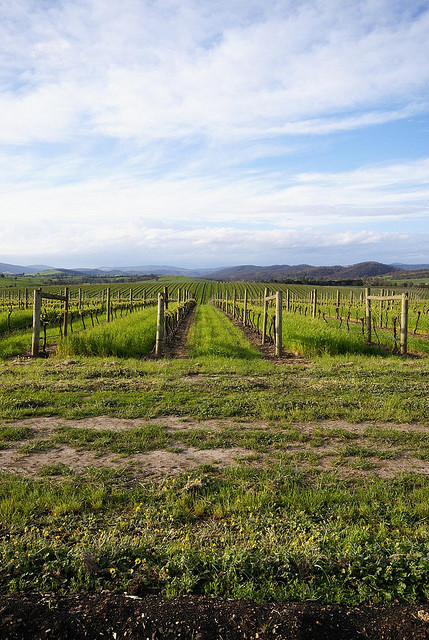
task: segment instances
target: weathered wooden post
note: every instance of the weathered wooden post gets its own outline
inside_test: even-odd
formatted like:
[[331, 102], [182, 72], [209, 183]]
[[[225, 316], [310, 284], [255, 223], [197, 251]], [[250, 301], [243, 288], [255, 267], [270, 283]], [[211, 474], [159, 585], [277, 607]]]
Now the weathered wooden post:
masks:
[[276, 295], [276, 321], [275, 325], [276, 341], [276, 356], [281, 357], [282, 353], [282, 292], [277, 290]]
[[243, 313], [243, 322], [246, 327], [247, 324], [247, 306], [248, 298], [247, 287], [244, 292], [244, 296]]
[[236, 315], [236, 290], [234, 287], [233, 294], [233, 309], [232, 313], [234, 319]]
[[69, 292], [68, 287], [65, 287], [64, 292], [65, 301], [64, 302], [64, 308], [63, 329], [63, 336], [66, 337], [67, 335], [68, 320], [69, 302]]
[[339, 308], [340, 304], [340, 291], [341, 290], [337, 289], [336, 294], [336, 307]]
[[365, 302], [366, 324], [366, 333], [367, 343], [370, 344], [371, 342], [371, 302], [369, 298], [370, 294], [370, 288], [365, 288]]
[[39, 343], [40, 337], [41, 317], [42, 295], [42, 291], [40, 288], [34, 290], [33, 295], [33, 322], [32, 345], [32, 357], [37, 357], [39, 354]]
[[401, 318], [400, 341], [400, 347], [401, 355], [407, 355], [407, 345], [408, 323], [408, 297], [407, 293], [402, 293]]
[[264, 293], [263, 315], [262, 332], [261, 340], [261, 344], [265, 344], [266, 334], [267, 323], [268, 309], [268, 299], [267, 301], [268, 294], [268, 290], [269, 289], [265, 288]]
[[288, 312], [290, 309], [290, 292], [288, 288], [286, 291], [286, 306]]
[[316, 318], [317, 303], [317, 289], [315, 289], [313, 290], [312, 303], [312, 317], [315, 318]]
[[111, 319], [111, 307], [110, 292], [110, 288], [107, 288], [106, 293], [106, 321], [109, 323]]
[[180, 306], [181, 300], [181, 290], [182, 289], [178, 288], [177, 301], [177, 302]]
[[165, 285], [163, 294], [164, 296], [164, 306], [165, 310], [168, 310], [168, 287], [166, 286]]
[[25, 288], [25, 309], [28, 309], [28, 288]]
[[78, 290], [78, 309], [80, 310], [82, 306], [82, 290], [80, 287]]
[[228, 290], [226, 290], [225, 293], [225, 312], [228, 313]]
[[164, 296], [162, 293], [158, 293], [158, 303], [157, 324], [156, 337], [155, 352], [155, 356], [158, 357], [162, 354], [163, 341], [164, 337]]

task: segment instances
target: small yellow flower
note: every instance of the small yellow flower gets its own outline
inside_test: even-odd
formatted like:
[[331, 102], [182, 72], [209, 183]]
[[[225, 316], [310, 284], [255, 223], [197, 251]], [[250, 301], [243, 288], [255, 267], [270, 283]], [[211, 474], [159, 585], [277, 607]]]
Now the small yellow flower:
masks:
[[116, 572], [116, 569], [114, 568], [110, 568], [109, 571], [112, 576], [114, 576]]
[[141, 560], [140, 558], [136, 558], [135, 561], [135, 565], [137, 565], [141, 564]]

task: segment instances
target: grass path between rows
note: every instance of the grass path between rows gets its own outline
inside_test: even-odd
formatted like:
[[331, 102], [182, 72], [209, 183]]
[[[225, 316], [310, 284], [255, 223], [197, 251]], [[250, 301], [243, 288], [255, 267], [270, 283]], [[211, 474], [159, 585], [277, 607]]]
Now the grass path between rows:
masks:
[[245, 359], [249, 360], [262, 358], [261, 353], [252, 345], [238, 328], [234, 326], [228, 318], [218, 309], [210, 305], [200, 305], [197, 309], [194, 322], [191, 328], [188, 339], [188, 346], [190, 357], [217, 356]]

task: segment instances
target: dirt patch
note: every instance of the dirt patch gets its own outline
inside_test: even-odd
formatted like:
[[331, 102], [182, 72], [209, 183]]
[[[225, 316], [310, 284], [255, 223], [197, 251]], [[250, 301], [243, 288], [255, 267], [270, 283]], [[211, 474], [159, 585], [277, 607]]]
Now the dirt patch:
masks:
[[321, 420], [316, 423], [312, 422], [304, 423], [299, 423], [294, 426], [305, 434], [312, 434], [315, 429], [321, 430], [340, 429], [355, 434], [363, 433], [367, 428], [378, 429], [390, 429], [402, 432], [425, 432], [429, 433], [429, 426], [425, 424], [396, 423], [377, 421], [367, 421], [359, 423], [352, 423], [342, 420]]
[[194, 321], [196, 306], [190, 310], [190, 311], [186, 317], [185, 317], [172, 336], [165, 343], [163, 351], [163, 357], [171, 359], [182, 358], [188, 357], [187, 342], [190, 329]]
[[157, 424], [173, 429], [191, 430], [198, 428], [211, 429], [215, 430], [230, 427], [243, 429], [256, 428], [272, 428], [265, 422], [257, 420], [250, 422], [228, 419], [209, 419], [203, 421], [174, 416], [165, 416], [147, 419], [139, 418], [131, 419], [119, 418], [103, 415], [104, 416], [89, 417], [73, 420], [64, 419], [56, 416], [27, 418], [3, 423], [8, 426], [21, 427], [29, 427], [36, 431], [38, 437], [50, 432], [59, 426], [105, 430], [119, 431], [137, 428], [145, 424]]
[[261, 336], [256, 330], [248, 326], [244, 326], [241, 321], [234, 320], [230, 317], [234, 324], [241, 330], [252, 345], [256, 347], [267, 360], [275, 362], [277, 364], [293, 365], [298, 364], [312, 366], [309, 361], [298, 355], [284, 350], [281, 357], [277, 356], [276, 353], [275, 344], [267, 339], [263, 346], [261, 343]]
[[236, 463], [250, 454], [251, 452], [239, 447], [197, 450], [191, 447], [184, 449], [177, 453], [171, 451], [157, 450], [120, 457], [111, 453], [98, 456], [92, 452], [84, 450], [79, 451], [67, 446], [61, 446], [45, 451], [22, 455], [18, 449], [0, 450], [0, 471], [8, 471], [19, 475], [40, 476], [43, 468], [60, 464], [68, 467], [76, 473], [83, 473], [91, 467], [105, 467], [117, 470], [121, 469], [129, 471], [136, 478], [161, 479], [168, 475], [176, 475], [204, 464], [214, 465], [220, 468]]
[[85, 594], [66, 597], [36, 594], [0, 597], [0, 640], [38, 640], [45, 637], [54, 640], [89, 640], [102, 637], [118, 640], [123, 638], [157, 640], [266, 640], [276, 638], [280, 640], [355, 640], [362, 638], [369, 640], [426, 640], [429, 636], [429, 609], [427, 604], [419, 605], [366, 606], [352, 607], [311, 602], [258, 604], [253, 602], [197, 597], [180, 597], [169, 600], [153, 595], [142, 598], [130, 595], [115, 595], [103, 593], [98, 595]]
[[[342, 476], [361, 476], [370, 474], [385, 478], [390, 478], [400, 473], [409, 472], [429, 475], [429, 461], [415, 457], [416, 452], [412, 448], [401, 444], [397, 446], [365, 437], [365, 429], [389, 429], [400, 432], [427, 432], [428, 426], [420, 424], [401, 424], [366, 422], [357, 424], [327, 420], [315, 423], [299, 423], [291, 426], [273, 425], [263, 421], [243, 422], [230, 419], [215, 419], [202, 421], [174, 416], [167, 416], [145, 420], [116, 418], [107, 415], [77, 420], [68, 420], [55, 417], [37, 417], [6, 423], [15, 427], [30, 427], [39, 441], [47, 441], [58, 427], [86, 428], [98, 431], [129, 431], [145, 425], [156, 424], [167, 428], [170, 432], [177, 433], [177, 438], [163, 449], [119, 455], [111, 452], [100, 455], [91, 450], [55, 444], [49, 449], [23, 453], [19, 448], [25, 443], [31, 444], [33, 439], [10, 442], [9, 448], [0, 450], [0, 470], [39, 477], [44, 467], [61, 464], [67, 466], [76, 473], [83, 473], [90, 467], [104, 467], [127, 471], [137, 478], [160, 479], [168, 475], [176, 475], [204, 464], [209, 464], [221, 468], [244, 461], [257, 466], [270, 464], [280, 459], [288, 459], [292, 465], [305, 469], [335, 470]], [[276, 434], [289, 433], [291, 428], [298, 432], [280, 446], [273, 445], [262, 450], [236, 446], [221, 448], [199, 449], [182, 444], [180, 434], [195, 430], [202, 430], [207, 433], [230, 429], [234, 432], [259, 431]], [[361, 447], [364, 455], [354, 455], [352, 447]], [[349, 444], [352, 448], [349, 454], [342, 449]], [[308, 439], [300, 443], [300, 434]], [[350, 441], [346, 434], [354, 435]]]

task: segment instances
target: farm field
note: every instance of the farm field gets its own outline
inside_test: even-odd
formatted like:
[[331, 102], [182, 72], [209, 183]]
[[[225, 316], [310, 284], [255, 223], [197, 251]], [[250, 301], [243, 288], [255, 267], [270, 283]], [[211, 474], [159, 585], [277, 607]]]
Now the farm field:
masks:
[[[393, 343], [388, 327], [385, 341], [367, 346], [357, 321], [347, 332], [345, 311], [341, 328], [334, 307], [327, 321], [304, 314], [306, 302], [296, 294], [296, 312], [283, 313], [283, 358], [265, 357], [257, 347], [258, 337], [213, 306], [205, 304], [202, 294], [189, 331], [183, 337], [184, 352], [181, 357], [147, 358], [155, 337], [156, 310], [153, 305], [104, 323], [93, 327], [87, 315], [85, 330], [77, 324], [65, 340], [56, 334], [57, 352], [46, 359], [30, 359], [8, 354], [0, 362], [0, 550], [1, 556], [0, 589], [3, 594], [40, 592], [61, 594], [113, 592], [172, 597], [193, 595], [252, 600], [258, 602], [318, 601], [334, 605], [420, 603], [428, 601], [429, 567], [429, 369], [425, 337], [409, 335], [410, 356], [402, 357], [392, 352]], [[260, 309], [261, 289], [255, 287], [249, 311]], [[425, 313], [421, 312], [419, 327], [425, 330]], [[146, 292], [146, 300], [153, 299], [156, 289]], [[178, 294], [169, 282], [172, 299]], [[426, 309], [425, 301], [412, 303]]]

